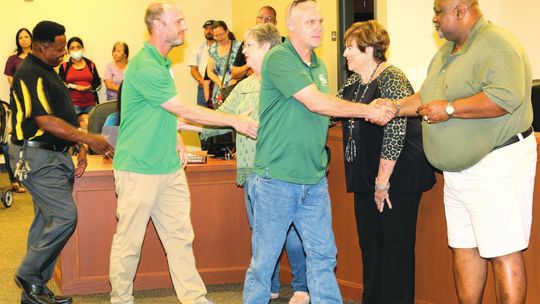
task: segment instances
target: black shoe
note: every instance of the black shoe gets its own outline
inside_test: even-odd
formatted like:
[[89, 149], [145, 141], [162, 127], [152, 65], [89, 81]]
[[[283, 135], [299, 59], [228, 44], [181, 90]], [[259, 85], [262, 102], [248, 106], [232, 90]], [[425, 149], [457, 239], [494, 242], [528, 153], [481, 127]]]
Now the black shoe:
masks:
[[56, 295], [49, 289], [45, 286], [44, 289], [44, 293], [46, 294], [54, 300], [54, 303], [61, 304], [70, 304], [74, 301], [72, 301], [72, 297], [66, 296]]
[[43, 286], [34, 285], [26, 281], [15, 275], [15, 281], [19, 287], [23, 290], [23, 292], [25, 299], [21, 298], [21, 303], [38, 304], [55, 304], [54, 300], [48, 295], [43, 292]]

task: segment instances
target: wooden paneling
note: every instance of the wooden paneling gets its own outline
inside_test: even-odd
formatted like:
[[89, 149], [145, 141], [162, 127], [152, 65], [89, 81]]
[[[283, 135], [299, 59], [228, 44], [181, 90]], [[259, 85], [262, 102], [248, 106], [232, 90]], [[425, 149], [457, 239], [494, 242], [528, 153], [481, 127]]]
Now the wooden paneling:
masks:
[[[243, 190], [236, 187], [236, 162], [209, 159], [209, 163], [204, 165], [189, 165], [186, 171], [191, 194], [191, 217], [195, 232], [194, 251], [198, 269], [206, 284], [212, 284], [234, 282], [242, 282], [251, 257], [250, 240], [251, 236], [245, 212]], [[116, 198], [111, 163], [98, 156], [90, 156], [88, 169], [85, 175], [76, 181], [74, 195], [79, 213], [79, 219], [76, 231], [62, 252], [57, 264], [54, 277], [64, 294], [79, 294], [105, 292], [111, 291], [108, 279], [110, 246], [116, 227]], [[143, 246], [140, 263], [134, 285], [134, 290], [168, 287], [172, 287], [165, 254], [152, 223], [150, 221]]]

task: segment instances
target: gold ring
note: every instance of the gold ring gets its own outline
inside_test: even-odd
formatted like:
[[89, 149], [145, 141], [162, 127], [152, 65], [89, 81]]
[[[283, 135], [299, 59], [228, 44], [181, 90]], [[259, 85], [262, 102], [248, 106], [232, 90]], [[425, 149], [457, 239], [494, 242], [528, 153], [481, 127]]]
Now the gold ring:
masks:
[[424, 121], [428, 122], [429, 120], [427, 115], [424, 115], [423, 118]]

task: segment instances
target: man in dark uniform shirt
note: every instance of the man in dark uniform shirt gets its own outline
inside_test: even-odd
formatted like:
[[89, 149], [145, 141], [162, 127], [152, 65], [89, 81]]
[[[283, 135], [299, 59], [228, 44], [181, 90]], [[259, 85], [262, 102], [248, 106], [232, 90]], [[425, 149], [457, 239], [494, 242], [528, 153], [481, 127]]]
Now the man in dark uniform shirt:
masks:
[[[79, 131], [75, 113], [68, 90], [53, 68], [61, 63], [66, 51], [65, 27], [52, 21], [42, 21], [33, 28], [33, 43], [31, 52], [16, 72], [13, 80], [14, 98], [12, 122], [13, 128], [11, 139], [13, 153], [10, 160], [13, 166], [17, 164], [16, 174], [33, 197], [35, 216], [28, 235], [27, 252], [15, 276], [16, 283], [22, 288], [21, 303], [72, 303], [71, 297], [55, 296], [46, 285], [51, 277], [57, 257], [75, 229], [77, 220], [77, 211], [72, 194], [74, 177], [79, 177], [84, 173], [87, 163], [86, 157], [87, 145], [98, 153], [113, 158], [114, 150], [103, 137]], [[80, 145], [76, 169], [68, 151], [75, 142]]]

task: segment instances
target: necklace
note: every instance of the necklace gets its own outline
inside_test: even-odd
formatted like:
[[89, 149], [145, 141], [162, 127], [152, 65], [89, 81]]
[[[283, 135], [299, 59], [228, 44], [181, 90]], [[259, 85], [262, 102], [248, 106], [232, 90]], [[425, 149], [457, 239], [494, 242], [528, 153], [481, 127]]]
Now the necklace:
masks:
[[[354, 118], [350, 118], [348, 121], [348, 126], [349, 134], [347, 144], [345, 150], [345, 160], [349, 163], [353, 162], [356, 156], [356, 144], [353, 138], [354, 122]], [[376, 67], [373, 71], [368, 81], [365, 85], [363, 92], [360, 98], [358, 100], [358, 96], [361, 86], [361, 77], [356, 90], [352, 102], [362, 102], [375, 74], [381, 63], [378, 63]]]

